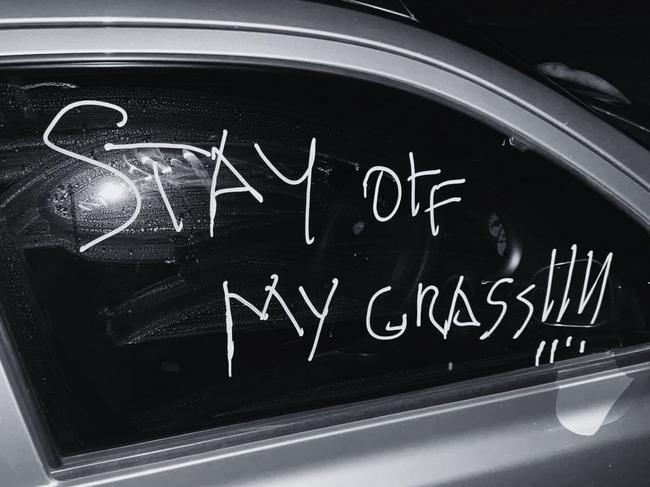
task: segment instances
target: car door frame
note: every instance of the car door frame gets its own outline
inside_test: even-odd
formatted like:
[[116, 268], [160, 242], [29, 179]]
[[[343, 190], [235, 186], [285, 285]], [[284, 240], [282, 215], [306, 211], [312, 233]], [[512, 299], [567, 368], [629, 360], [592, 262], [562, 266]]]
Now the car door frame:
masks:
[[[650, 441], [650, 426], [643, 423], [650, 388], [640, 386], [650, 379], [650, 346], [639, 346], [437, 388], [192, 434], [68, 458], [58, 462], [10, 342], [3, 329], [0, 412], [4, 462], [0, 466], [0, 477], [15, 485], [180, 485], [263, 485], [356, 484], [368, 482], [378, 485], [485, 485], [541, 485], [566, 482], [572, 465], [581, 464], [580, 481], [606, 485], [629, 475], [631, 463]], [[169, 2], [151, 18], [136, 13], [107, 16], [68, 12], [58, 15], [35, 12], [0, 19], [0, 69], [104, 63], [175, 64], [231, 64], [280, 66], [332, 73], [382, 83], [444, 103], [508, 132], [520, 142], [540, 149], [626, 211], [646, 229], [650, 227], [650, 177], [649, 152], [564, 95], [499, 62], [423, 29], [418, 25], [322, 5], [284, 1], [294, 9], [291, 14], [260, 6], [247, 12], [229, 2], [207, 19], [198, 2], [182, 13]], [[582, 437], [564, 427], [558, 416], [558, 398], [562, 391], [589, 390], [597, 383], [606, 391], [629, 381], [635, 384], [627, 410], [612, 428], [604, 427], [594, 436]], [[597, 414], [598, 401], [586, 392], [584, 400], [574, 403], [572, 414]], [[638, 465], [634, 475], [647, 474], [650, 468]]]

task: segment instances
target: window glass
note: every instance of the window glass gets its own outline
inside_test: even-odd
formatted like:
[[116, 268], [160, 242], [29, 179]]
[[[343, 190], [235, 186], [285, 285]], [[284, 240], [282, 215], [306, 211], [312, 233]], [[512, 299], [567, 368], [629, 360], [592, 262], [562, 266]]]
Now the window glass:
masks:
[[324, 75], [252, 69], [146, 68], [6, 70], [0, 86], [0, 289], [3, 314], [60, 453], [71, 454], [217, 426], [428, 387], [509, 370], [527, 368], [647, 341], [648, 235], [599, 194], [549, 160], [523, 148], [508, 137], [442, 105], [381, 86]]

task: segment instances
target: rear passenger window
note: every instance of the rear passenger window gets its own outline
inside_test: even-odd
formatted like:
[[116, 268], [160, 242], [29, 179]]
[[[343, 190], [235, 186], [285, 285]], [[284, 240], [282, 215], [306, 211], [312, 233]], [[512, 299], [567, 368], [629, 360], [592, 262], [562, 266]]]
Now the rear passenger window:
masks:
[[72, 454], [218, 426], [429, 387], [510, 370], [528, 368], [647, 341], [648, 234], [583, 181], [510, 137], [440, 104], [377, 85], [324, 75], [238, 68], [211, 70], [188, 67], [6, 71], [0, 88], [0, 296], [5, 321], [60, 453]]

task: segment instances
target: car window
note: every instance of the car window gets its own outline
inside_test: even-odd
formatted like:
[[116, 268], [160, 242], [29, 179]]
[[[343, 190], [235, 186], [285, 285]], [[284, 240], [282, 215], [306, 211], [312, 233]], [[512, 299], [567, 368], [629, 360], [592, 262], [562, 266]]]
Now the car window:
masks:
[[442, 104], [373, 83], [324, 74], [237, 67], [214, 69], [193, 67], [69, 68], [5, 71], [0, 88], [0, 297], [5, 321], [59, 452], [67, 455], [176, 434], [446, 384], [505, 371], [528, 368], [647, 341], [648, 234], [607, 199], [547, 157], [516, 143], [511, 137]]

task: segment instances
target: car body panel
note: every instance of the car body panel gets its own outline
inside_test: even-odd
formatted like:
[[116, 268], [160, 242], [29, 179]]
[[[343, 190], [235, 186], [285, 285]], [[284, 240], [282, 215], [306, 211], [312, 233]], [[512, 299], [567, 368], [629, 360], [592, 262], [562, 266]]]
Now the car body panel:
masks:
[[[594, 485], [634, 485], [643, 469], [640, 464], [650, 428], [645, 419], [649, 411], [648, 383], [650, 367], [646, 364], [599, 373], [577, 380], [527, 388], [513, 393], [497, 394], [448, 405], [443, 405], [294, 435], [280, 440], [268, 440], [244, 446], [199, 454], [186, 459], [162, 461], [153, 466], [131, 467], [118, 475], [106, 473], [88, 477], [70, 485], [120, 485], [129, 486], [178, 485], [186, 482], [192, 485], [357, 485], [364, 483], [381, 486], [466, 485], [548, 485], [550, 479], [559, 485], [589, 484]], [[575, 403], [575, 410], [562, 410], [562, 396], [569, 388], [583, 387], [587, 381], [599, 381], [599, 392], [618, 390], [619, 381], [634, 385], [618, 406], [627, 409], [619, 420], [606, 425], [595, 436], [582, 436], [567, 429], [559, 420], [562, 416], [598, 414], [583, 403]], [[637, 469], [627, 468], [634, 461]]]
[[[642, 483], [650, 469], [640, 456], [650, 441], [650, 425], [643, 422], [647, 416], [650, 370], [646, 347], [621, 354], [632, 358], [622, 366], [618, 354], [607, 354], [541, 367], [534, 372], [539, 384], [496, 393], [481, 380], [458, 385], [468, 397], [436, 404], [437, 390], [329, 409], [312, 414], [332, 417], [332, 423], [286, 431], [274, 437], [250, 437], [239, 444], [214, 444], [220, 430], [65, 460], [63, 465], [45, 466], [52, 458], [37, 422], [31, 424], [33, 409], [10, 350], [5, 348], [0, 388], [4, 389], [0, 409], [4, 438], [14, 438], [14, 448], [3, 455], [0, 478], [13, 480], [11, 485], [303, 485], [372, 483], [376, 485], [532, 485], [588, 483], [599, 485]], [[330, 5], [290, 0], [262, 2], [244, 1], [140, 2], [24, 2], [16, 6], [0, 5], [0, 65], [17, 66], [33, 63], [96, 62], [216, 63], [220, 62], [293, 66], [374, 80], [443, 101], [509, 131], [518, 140], [551, 153], [569, 170], [579, 174], [633, 215], [646, 229], [650, 223], [650, 168], [648, 151], [567, 97], [497, 61], [426, 30], [411, 20], [389, 18]], [[595, 434], [582, 435], [566, 427], [566, 423], [595, 422], [607, 410]], [[264, 432], [268, 421], [247, 427]], [[569, 391], [582, 390], [577, 399]]]

